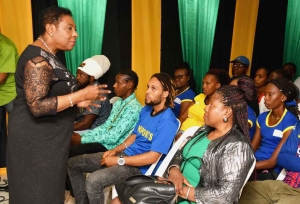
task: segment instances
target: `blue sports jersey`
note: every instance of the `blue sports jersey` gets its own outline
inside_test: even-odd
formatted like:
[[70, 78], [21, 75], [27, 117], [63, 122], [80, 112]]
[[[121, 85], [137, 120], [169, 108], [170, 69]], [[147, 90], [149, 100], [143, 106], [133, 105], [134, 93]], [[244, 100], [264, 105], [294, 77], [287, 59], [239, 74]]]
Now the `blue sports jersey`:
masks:
[[[151, 115], [152, 107], [150, 106], [145, 106], [141, 111], [140, 115], [139, 120], [133, 131], [133, 134], [136, 134], [136, 138], [133, 144], [124, 150], [125, 155], [132, 156], [144, 153], [151, 151], [157, 152], [165, 155], [167, 154], [173, 142], [174, 137], [178, 128], [178, 122], [174, 114], [170, 108], [168, 108], [162, 112], [157, 115], [153, 116]], [[144, 174], [150, 166], [150, 165], [140, 167], [140, 171]], [[161, 160], [157, 166], [158, 167], [161, 162]]]
[[173, 109], [172, 107], [172, 110], [177, 118], [179, 117], [180, 110], [181, 104], [182, 102], [189, 101], [193, 101], [193, 100], [195, 96], [195, 92], [190, 88], [176, 96], [174, 101], [174, 105], [175, 105]]
[[277, 164], [287, 170], [287, 173], [283, 181], [284, 182], [294, 188], [300, 188], [300, 122], [298, 122], [287, 140], [283, 145], [278, 156]]
[[[268, 119], [270, 116], [270, 110], [269, 112], [265, 112], [259, 115], [257, 121], [257, 126], [260, 127], [261, 137], [261, 141], [259, 149], [255, 152], [255, 156], [257, 160], [257, 161], [261, 161], [269, 159], [272, 155], [274, 151], [277, 147], [282, 138], [284, 133], [289, 130], [293, 129], [295, 125], [297, 122], [297, 118], [290, 112], [285, 109], [285, 110], [281, 118], [278, 123], [273, 126], [269, 126], [268, 123]], [[273, 169], [279, 174], [282, 168], [277, 166]]]
[[253, 109], [248, 105], [247, 110], [248, 108], [248, 123], [250, 123], [250, 125], [251, 125], [249, 130], [250, 140], [252, 141], [253, 138], [255, 133], [256, 127], [256, 115]]

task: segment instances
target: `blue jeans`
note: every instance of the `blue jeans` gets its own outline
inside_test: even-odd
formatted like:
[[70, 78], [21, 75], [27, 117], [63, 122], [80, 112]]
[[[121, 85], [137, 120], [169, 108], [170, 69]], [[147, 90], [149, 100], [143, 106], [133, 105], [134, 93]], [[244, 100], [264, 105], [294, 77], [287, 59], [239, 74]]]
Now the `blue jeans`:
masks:
[[[102, 158], [104, 152], [100, 152], [93, 154], [86, 154], [73, 157], [68, 160], [68, 171], [69, 177], [71, 181], [73, 191], [75, 198], [76, 204], [100, 204], [104, 203], [104, 198], [103, 189], [107, 187], [115, 184], [121, 180], [123, 180], [131, 175], [140, 174], [139, 168], [125, 165], [123, 166], [116, 165], [111, 167], [101, 166], [100, 161]], [[86, 179], [84, 173], [91, 173]]]

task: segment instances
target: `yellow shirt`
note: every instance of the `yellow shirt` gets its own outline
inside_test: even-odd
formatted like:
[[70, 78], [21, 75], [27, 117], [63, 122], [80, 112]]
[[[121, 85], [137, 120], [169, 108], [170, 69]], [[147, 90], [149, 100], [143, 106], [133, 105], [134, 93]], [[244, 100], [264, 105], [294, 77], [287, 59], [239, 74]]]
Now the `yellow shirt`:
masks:
[[183, 130], [184, 131], [193, 126], [200, 126], [204, 125], [204, 119], [203, 117], [205, 112], [204, 110], [205, 106], [206, 106], [204, 101], [206, 96], [205, 95], [201, 93], [194, 98], [195, 104], [191, 106], [188, 110], [188, 116], [186, 120], [182, 123], [181, 130]]

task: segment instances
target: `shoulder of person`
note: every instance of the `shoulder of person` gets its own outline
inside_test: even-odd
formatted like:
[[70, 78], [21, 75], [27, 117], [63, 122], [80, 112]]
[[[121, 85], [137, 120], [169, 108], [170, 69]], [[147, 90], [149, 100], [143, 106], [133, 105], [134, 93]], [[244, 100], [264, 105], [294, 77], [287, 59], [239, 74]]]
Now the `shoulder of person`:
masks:
[[259, 114], [257, 118], [260, 119], [265, 119], [269, 113], [271, 111], [267, 111], [265, 112], [264, 112], [260, 114]]
[[285, 117], [294, 118], [296, 118], [297, 120], [297, 118], [293, 113], [288, 110], [287, 109]]
[[252, 149], [251, 146], [250, 140], [247, 138], [246, 137], [241, 131], [237, 129], [233, 129], [230, 134], [230, 135], [225, 138], [223, 142], [227, 144], [224, 145], [230, 145], [230, 146], [234, 145], [235, 146], [242, 145], [246, 147], [250, 147], [248, 148]]
[[202, 94], [197, 94], [199, 95], [195, 96], [194, 100], [195, 102], [204, 101], [204, 100], [206, 96], [205, 94], [201, 93]]

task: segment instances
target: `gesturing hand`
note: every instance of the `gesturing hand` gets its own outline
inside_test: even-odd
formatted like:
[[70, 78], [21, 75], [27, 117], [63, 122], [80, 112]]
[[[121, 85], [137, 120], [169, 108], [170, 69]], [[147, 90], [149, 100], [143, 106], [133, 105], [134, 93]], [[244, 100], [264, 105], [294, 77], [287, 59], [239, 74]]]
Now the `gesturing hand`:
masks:
[[101, 84], [103, 85], [94, 86], [90, 85], [81, 90], [85, 91], [84, 92], [84, 100], [100, 100], [102, 101], [106, 99], [106, 97], [102, 95], [104, 94], [108, 94], [112, 92], [109, 90], [103, 89], [108, 87], [107, 86], [106, 84]]
[[90, 111], [91, 111], [91, 110], [90, 106], [101, 107], [101, 105], [93, 102], [92, 100], [83, 100], [85, 101], [80, 101], [82, 102], [77, 103], [77, 107], [85, 108]]

